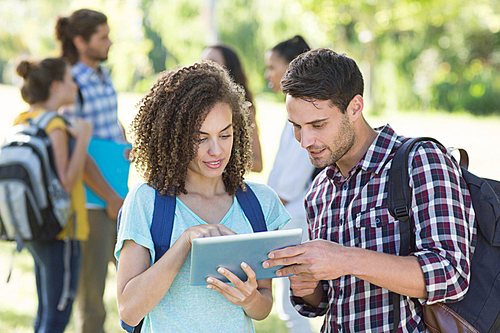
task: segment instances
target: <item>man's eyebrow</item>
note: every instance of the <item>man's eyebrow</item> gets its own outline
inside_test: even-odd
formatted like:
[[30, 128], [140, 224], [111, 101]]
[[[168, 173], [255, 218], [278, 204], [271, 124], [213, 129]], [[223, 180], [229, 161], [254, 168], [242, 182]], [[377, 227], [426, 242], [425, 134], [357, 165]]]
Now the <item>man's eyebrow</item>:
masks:
[[[231, 127], [232, 127], [232, 124], [229, 124], [229, 125], [225, 127], [225, 128], [220, 131], [220, 132], [224, 132], [225, 131]], [[208, 135], [208, 133], [200, 131], [199, 130], [199, 134]]]
[[[319, 119], [308, 122], [305, 124], [307, 125], [323, 122], [329, 119], [328, 116], [327, 118]], [[288, 121], [294, 125], [300, 126], [292, 121], [293, 120], [288, 119]]]

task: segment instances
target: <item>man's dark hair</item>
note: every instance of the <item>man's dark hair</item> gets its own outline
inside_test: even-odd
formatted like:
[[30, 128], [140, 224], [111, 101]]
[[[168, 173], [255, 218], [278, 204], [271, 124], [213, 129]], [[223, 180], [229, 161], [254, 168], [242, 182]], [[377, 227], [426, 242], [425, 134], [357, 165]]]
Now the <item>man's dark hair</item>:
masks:
[[352, 99], [357, 95], [363, 96], [364, 84], [362, 75], [355, 61], [344, 54], [339, 54], [329, 49], [323, 48], [319, 48], [300, 55], [291, 62], [289, 67], [281, 81], [281, 86], [284, 93], [296, 98], [308, 98], [320, 100], [330, 100], [333, 105], [337, 107], [344, 113]]
[[68, 60], [73, 65], [78, 61], [79, 57], [78, 51], [73, 42], [73, 38], [78, 35], [83, 37], [84, 40], [88, 42], [93, 34], [96, 32], [99, 25], [107, 23], [107, 17], [103, 13], [88, 9], [81, 9], [76, 11], [68, 17], [59, 17], [56, 24], [55, 30], [57, 39], [61, 42], [62, 57]]

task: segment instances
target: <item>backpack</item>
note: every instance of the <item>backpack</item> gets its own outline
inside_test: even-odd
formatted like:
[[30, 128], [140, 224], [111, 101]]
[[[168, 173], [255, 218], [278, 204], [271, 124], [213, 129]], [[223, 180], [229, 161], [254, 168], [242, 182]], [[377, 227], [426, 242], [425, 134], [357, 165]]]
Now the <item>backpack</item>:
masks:
[[24, 241], [36, 240], [40, 241], [53, 240], [56, 236], [68, 223], [73, 213], [71, 206], [71, 196], [65, 192], [59, 179], [55, 167], [50, 140], [45, 131], [46, 126], [55, 117], [61, 117], [54, 112], [44, 112], [26, 123], [12, 127], [0, 149], [0, 240], [17, 241], [17, 250], [21, 251]]
[[[173, 228], [176, 203], [176, 196], [162, 195], [156, 190], [152, 222], [150, 229], [155, 249], [155, 258], [154, 262], [156, 262], [166, 253], [170, 246], [171, 237]], [[267, 231], [267, 227], [261, 205], [252, 189], [247, 184], [245, 192], [239, 187], [236, 194], [238, 202], [251, 225], [254, 232], [262, 232]], [[140, 333], [144, 320], [143, 318], [137, 326], [133, 327], [127, 324], [120, 319], [120, 323], [122, 328], [129, 333]], [[121, 209], [117, 221], [117, 229], [119, 233], [120, 224]]]
[[[463, 299], [457, 302], [444, 304], [436, 303], [448, 313], [457, 314], [458, 321], [465, 320], [471, 326], [480, 332], [489, 333], [500, 332], [500, 182], [495, 180], [481, 178], [467, 171], [468, 157], [465, 150], [460, 150], [461, 156], [460, 164], [462, 175], [469, 189], [477, 225], [477, 242], [474, 254], [471, 259], [469, 289]], [[400, 236], [401, 240], [400, 255], [408, 255], [410, 248], [415, 249], [415, 236], [413, 232], [412, 223], [408, 213], [411, 208], [411, 190], [409, 186], [408, 163], [408, 154], [414, 145], [422, 141], [432, 141], [442, 146], [438, 141], [432, 138], [423, 137], [410, 139], [404, 142], [395, 154], [389, 174], [388, 208], [392, 216], [400, 221]], [[394, 294], [394, 320], [396, 332], [400, 314], [399, 307], [400, 295]], [[455, 331], [460, 326], [453, 326]]]

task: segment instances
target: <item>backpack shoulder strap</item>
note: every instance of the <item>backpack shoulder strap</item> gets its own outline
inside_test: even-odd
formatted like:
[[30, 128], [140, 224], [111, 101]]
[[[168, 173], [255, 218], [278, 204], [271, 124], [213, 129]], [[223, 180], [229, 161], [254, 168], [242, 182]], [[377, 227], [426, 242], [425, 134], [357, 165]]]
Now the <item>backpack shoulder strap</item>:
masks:
[[155, 201], [152, 222], [150, 230], [155, 248], [155, 262], [159, 260], [166, 252], [169, 248], [173, 229], [176, 201], [176, 195], [161, 195], [156, 189], [155, 194]]
[[58, 117], [62, 119], [67, 123], [68, 123], [66, 119], [62, 116], [58, 114], [55, 112], [48, 112], [46, 111], [41, 113], [32, 120], [32, 124], [44, 130], [45, 130], [50, 121], [56, 117]]
[[[397, 150], [393, 158], [391, 167], [388, 174], [388, 193], [387, 202], [389, 213], [399, 221], [400, 235], [400, 247], [399, 256], [407, 256], [410, 251], [410, 247], [414, 248], [415, 238], [409, 213], [411, 209], [411, 189], [409, 185], [408, 162], [409, 154], [412, 149], [418, 142], [427, 141], [431, 141], [440, 144], [437, 140], [427, 137], [419, 137], [406, 140]], [[394, 325], [393, 332], [397, 333], [400, 320], [400, 305], [401, 295], [393, 292], [393, 301]]]
[[404, 256], [409, 254], [411, 235], [412, 237], [410, 218], [409, 213], [411, 209], [411, 189], [409, 185], [408, 163], [409, 153], [416, 144], [423, 141], [431, 141], [441, 145], [438, 140], [428, 137], [409, 138], [398, 148], [392, 161], [391, 167], [389, 171], [388, 188], [388, 198], [387, 202], [389, 211], [393, 217], [399, 220], [400, 232], [400, 251], [399, 255]]
[[240, 186], [237, 191], [236, 196], [239, 203], [245, 215], [251, 223], [253, 231], [256, 232], [260, 232], [267, 231], [267, 227], [261, 205], [258, 199], [253, 191], [247, 183], [245, 192]]
[[82, 92], [80, 87], [78, 84], [78, 90], [77, 94], [79, 105], [80, 103], [80, 110], [83, 110], [84, 105], [84, 101]]
[[[154, 262], [157, 262], [169, 248], [171, 239], [174, 221], [176, 202], [176, 195], [161, 195], [158, 190], [155, 190], [155, 197], [153, 215], [150, 230], [155, 250], [155, 258]], [[143, 318], [137, 326], [133, 327], [124, 322], [120, 318], [120, 324], [123, 329], [129, 333], [140, 333], [144, 320]], [[120, 225], [121, 209], [120, 210], [117, 222], [117, 228], [119, 229]]]

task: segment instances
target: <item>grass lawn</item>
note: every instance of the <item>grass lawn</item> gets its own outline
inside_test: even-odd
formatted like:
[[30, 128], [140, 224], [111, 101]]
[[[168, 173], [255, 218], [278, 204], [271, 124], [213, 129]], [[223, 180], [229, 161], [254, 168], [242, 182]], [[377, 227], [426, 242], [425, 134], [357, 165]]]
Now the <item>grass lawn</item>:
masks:
[[[500, 180], [500, 153], [496, 145], [500, 140], [500, 117], [479, 118], [464, 114], [456, 115], [433, 112], [387, 112], [382, 116], [375, 116], [367, 112], [364, 116], [373, 127], [389, 123], [400, 134], [407, 136], [434, 136], [445, 145], [466, 148], [470, 157], [470, 170], [479, 175]], [[13, 243], [0, 242], [0, 310], [0, 331], [16, 333], [32, 332], [31, 325], [36, 312], [37, 301], [32, 258], [26, 250], [16, 255], [10, 284], [5, 284], [9, 270]], [[263, 154], [264, 169], [260, 174], [251, 173], [246, 179], [265, 183], [270, 172], [283, 126], [286, 120], [286, 111], [284, 105], [257, 98], [257, 117]], [[28, 107], [21, 100], [18, 88], [0, 85], [0, 99], [4, 103], [0, 113], [0, 138], [4, 136], [5, 131], [12, 123], [14, 116]], [[114, 273], [114, 267], [110, 266], [105, 296], [108, 315], [105, 325], [108, 333], [123, 332], [119, 326], [116, 308], [116, 277]], [[119, 117], [126, 127], [135, 115], [135, 105], [140, 99], [140, 95], [123, 93], [119, 95]], [[255, 323], [256, 332], [287, 332], [285, 325], [278, 317], [274, 307], [271, 315], [263, 321]], [[316, 331], [320, 330], [322, 318], [317, 318], [311, 321]], [[139, 181], [139, 177], [132, 170], [130, 184]], [[74, 332], [74, 327], [72, 322], [66, 332]]]

